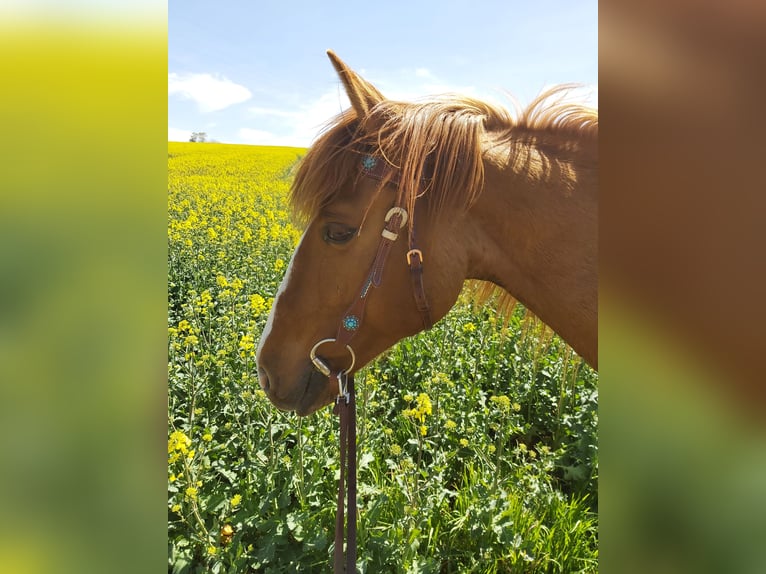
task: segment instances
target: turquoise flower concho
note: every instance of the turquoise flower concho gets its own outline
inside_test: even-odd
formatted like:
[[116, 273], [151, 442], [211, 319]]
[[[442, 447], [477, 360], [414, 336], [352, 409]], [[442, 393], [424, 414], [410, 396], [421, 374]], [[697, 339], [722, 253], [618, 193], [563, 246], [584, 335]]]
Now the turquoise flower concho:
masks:
[[347, 315], [343, 320], [343, 327], [348, 331], [354, 331], [359, 328], [360, 323], [360, 319], [355, 315]]
[[377, 164], [377, 160], [375, 157], [367, 155], [362, 160], [362, 166], [366, 171], [370, 171], [374, 169]]

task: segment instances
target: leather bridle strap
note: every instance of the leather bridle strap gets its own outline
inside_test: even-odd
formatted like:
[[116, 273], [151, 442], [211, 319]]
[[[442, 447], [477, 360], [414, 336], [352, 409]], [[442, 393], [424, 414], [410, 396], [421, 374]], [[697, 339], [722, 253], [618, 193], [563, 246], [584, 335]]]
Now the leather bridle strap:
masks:
[[380, 286], [382, 279], [382, 274], [391, 249], [398, 236], [399, 229], [405, 225], [407, 220], [407, 214], [405, 210], [399, 207], [394, 207], [386, 214], [385, 226], [381, 234], [381, 239], [374, 259], [367, 277], [355, 299], [345, 313], [340, 323], [336, 337], [336, 342], [341, 345], [347, 345], [362, 325], [367, 298], [371, 288]]
[[[428, 331], [433, 325], [428, 300], [426, 296], [423, 281], [423, 253], [416, 247], [415, 226], [415, 214], [410, 212], [409, 216], [412, 218], [408, 242], [409, 248], [406, 258], [410, 273], [410, 280], [413, 294], [424, 328]], [[399, 186], [400, 178], [398, 170], [390, 165], [385, 161], [367, 154], [362, 160], [363, 173], [367, 176], [382, 182], [390, 183]], [[377, 276], [376, 288], [380, 283], [382, 269], [382, 264]], [[406, 224], [406, 216], [401, 225]]]
[[[398, 203], [387, 212], [381, 239], [369, 272], [358, 294], [342, 318], [335, 339], [324, 339], [316, 343], [310, 353], [311, 361], [319, 371], [329, 377], [331, 385], [337, 385], [338, 391], [334, 411], [339, 417], [340, 451], [340, 473], [337, 504], [334, 556], [334, 570], [335, 574], [356, 572], [357, 533], [356, 430], [354, 379], [352, 372], [355, 362], [355, 354], [349, 343], [362, 325], [368, 295], [372, 287], [380, 286], [385, 265], [392, 247], [400, 231], [407, 223], [408, 212]], [[413, 295], [425, 329], [429, 329], [432, 325], [430, 310], [423, 283], [423, 253], [416, 247], [414, 221], [410, 227], [408, 246], [409, 250], [406, 255]], [[334, 372], [323, 359], [317, 356], [318, 348], [327, 343], [335, 343], [349, 350], [352, 364], [344, 370]], [[399, 173], [385, 162], [371, 156], [365, 156], [362, 161], [363, 172], [370, 177], [395, 184], [399, 183]], [[347, 543], [344, 563], [344, 537]]]
[[[340, 472], [337, 505], [334, 552], [334, 573], [339, 574], [343, 572], [356, 574], [357, 529], [357, 518], [356, 425], [354, 376], [343, 373], [333, 373], [330, 377], [331, 382], [339, 383], [341, 388], [345, 386], [346, 394], [337, 396], [334, 412], [339, 415], [340, 423]], [[344, 501], [347, 507], [347, 524], [344, 524]], [[344, 569], [344, 537], [347, 543]], [[348, 481], [347, 493], [345, 489], [345, 482], [346, 476]], [[337, 380], [345, 378], [345, 385], [343, 380]]]
[[425, 330], [430, 329], [433, 325], [428, 300], [426, 296], [423, 281], [423, 253], [415, 246], [416, 242], [415, 235], [415, 227], [414, 220], [409, 238], [409, 250], [406, 255], [410, 278], [413, 296]]

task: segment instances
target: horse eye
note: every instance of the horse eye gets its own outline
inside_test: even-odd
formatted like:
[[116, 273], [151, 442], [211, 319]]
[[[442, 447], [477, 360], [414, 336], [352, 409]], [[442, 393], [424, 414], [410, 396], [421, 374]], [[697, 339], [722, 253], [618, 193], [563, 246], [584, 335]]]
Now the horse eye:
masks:
[[326, 242], [334, 244], [343, 244], [348, 242], [356, 235], [357, 229], [338, 223], [329, 223], [324, 229], [323, 234], [323, 238]]

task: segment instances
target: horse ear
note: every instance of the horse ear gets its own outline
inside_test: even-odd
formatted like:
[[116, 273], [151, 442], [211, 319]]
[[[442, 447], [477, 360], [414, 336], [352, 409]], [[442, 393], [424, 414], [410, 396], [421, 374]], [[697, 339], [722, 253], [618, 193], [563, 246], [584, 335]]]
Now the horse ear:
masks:
[[341, 60], [337, 56], [332, 50], [328, 50], [327, 54], [332, 64], [339, 76], [344, 86], [353, 108], [361, 118], [366, 117], [373, 107], [385, 99], [383, 95], [371, 84], [363, 79], [350, 68]]

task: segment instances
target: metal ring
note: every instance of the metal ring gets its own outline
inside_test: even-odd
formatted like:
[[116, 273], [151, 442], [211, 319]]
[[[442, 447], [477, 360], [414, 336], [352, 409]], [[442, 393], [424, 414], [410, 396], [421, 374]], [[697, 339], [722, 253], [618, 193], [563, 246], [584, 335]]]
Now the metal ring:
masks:
[[[310, 358], [313, 365], [323, 374], [329, 377], [331, 373], [330, 367], [321, 359], [316, 356], [316, 351], [322, 344], [327, 343], [336, 342], [336, 338], [329, 338], [318, 341], [313, 347], [310, 352]], [[349, 345], [345, 345], [351, 356], [351, 365], [344, 371], [340, 371], [339, 374], [348, 374], [353, 368], [356, 360], [354, 351]]]
[[401, 215], [402, 219], [400, 224], [400, 228], [406, 224], [408, 217], [407, 211], [400, 207], [392, 207], [387, 213], [385, 217], [385, 221], [387, 224], [393, 216], [397, 214]]

